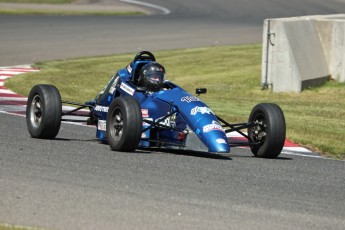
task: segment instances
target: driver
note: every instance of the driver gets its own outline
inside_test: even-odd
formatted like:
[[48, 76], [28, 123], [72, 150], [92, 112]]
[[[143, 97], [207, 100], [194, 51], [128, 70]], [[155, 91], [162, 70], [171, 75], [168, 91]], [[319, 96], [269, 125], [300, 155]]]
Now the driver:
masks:
[[156, 92], [162, 89], [164, 84], [166, 75], [165, 73], [165, 69], [163, 66], [156, 62], [150, 62], [142, 67], [140, 71], [139, 76], [138, 84], [143, 87], [145, 87], [147, 91]]

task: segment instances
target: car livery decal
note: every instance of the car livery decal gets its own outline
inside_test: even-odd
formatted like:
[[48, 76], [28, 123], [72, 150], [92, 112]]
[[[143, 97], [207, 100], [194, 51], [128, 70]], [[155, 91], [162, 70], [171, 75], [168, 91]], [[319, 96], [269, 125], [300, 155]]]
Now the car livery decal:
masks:
[[217, 143], [222, 144], [226, 144], [226, 143], [225, 139], [219, 138], [216, 140]]
[[130, 74], [132, 71], [132, 69], [130, 65], [127, 66], [127, 70]]
[[212, 124], [205, 125], [203, 128], [203, 133], [207, 133], [211, 131], [215, 131], [216, 130], [224, 132], [224, 131], [221, 125], [216, 121], [212, 121]]
[[119, 76], [117, 76], [109, 90], [109, 93], [112, 94], [113, 94], [116, 88], [116, 86], [119, 80]]
[[107, 113], [109, 109], [109, 107], [97, 105], [94, 110], [97, 111], [102, 112], [106, 112]]
[[141, 109], [143, 119], [144, 118], [148, 118], [149, 116], [149, 114], [148, 109]]
[[197, 101], [201, 101], [200, 100], [198, 97], [194, 96], [184, 96], [186, 97], [182, 97], [181, 100], [183, 102], [187, 102], [188, 103]]
[[128, 85], [122, 82], [121, 83], [120, 88], [127, 93], [132, 96], [134, 95], [135, 90]]
[[194, 107], [191, 111], [191, 115], [196, 115], [197, 113], [206, 114], [206, 113], [209, 114], [213, 113], [209, 108], [205, 106], [206, 107], [201, 107], [198, 106]]
[[98, 120], [98, 126], [97, 124], [98, 130], [105, 131], [106, 131], [106, 120]]

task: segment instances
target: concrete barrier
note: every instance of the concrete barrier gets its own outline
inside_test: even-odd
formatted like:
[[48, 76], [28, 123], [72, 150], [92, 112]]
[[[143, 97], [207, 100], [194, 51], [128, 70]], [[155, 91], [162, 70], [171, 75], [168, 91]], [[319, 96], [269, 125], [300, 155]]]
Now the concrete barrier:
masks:
[[272, 88], [274, 92], [300, 92], [307, 87], [320, 85], [331, 77], [341, 82], [345, 82], [345, 15], [328, 15], [324, 16], [310, 16], [290, 18], [268, 19], [264, 20], [262, 63], [262, 86]]
[[345, 15], [341, 16], [336, 16], [325, 18], [318, 19], [317, 24], [317, 28], [319, 32], [323, 47], [326, 59], [328, 63], [329, 69], [332, 79], [336, 80], [340, 82], [345, 82]]

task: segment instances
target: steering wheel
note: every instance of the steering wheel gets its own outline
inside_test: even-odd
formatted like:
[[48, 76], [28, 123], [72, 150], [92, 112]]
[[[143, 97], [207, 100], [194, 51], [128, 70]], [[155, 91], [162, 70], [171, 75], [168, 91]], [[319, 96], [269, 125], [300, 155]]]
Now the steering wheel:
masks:
[[138, 60], [150, 60], [154, 61], [156, 60], [154, 55], [151, 52], [147, 51], [143, 51], [139, 52], [136, 56], [135, 55], [134, 62]]

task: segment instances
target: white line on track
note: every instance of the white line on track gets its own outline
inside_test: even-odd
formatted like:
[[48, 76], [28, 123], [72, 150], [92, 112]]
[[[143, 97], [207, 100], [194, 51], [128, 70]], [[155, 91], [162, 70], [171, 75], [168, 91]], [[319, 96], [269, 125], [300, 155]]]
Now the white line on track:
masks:
[[319, 158], [328, 159], [326, 158], [325, 158], [319, 155], [306, 154], [302, 152], [294, 152], [293, 150], [289, 151], [285, 151], [285, 149], [284, 147], [281, 153], [282, 154], [290, 155], [299, 156], [306, 157], [315, 158]]
[[132, 4], [140, 5], [152, 8], [160, 10], [165, 14], [170, 14], [171, 11], [168, 9], [164, 7], [157, 5], [153, 4], [140, 1], [134, 0], [119, 0], [119, 1], [127, 3]]

